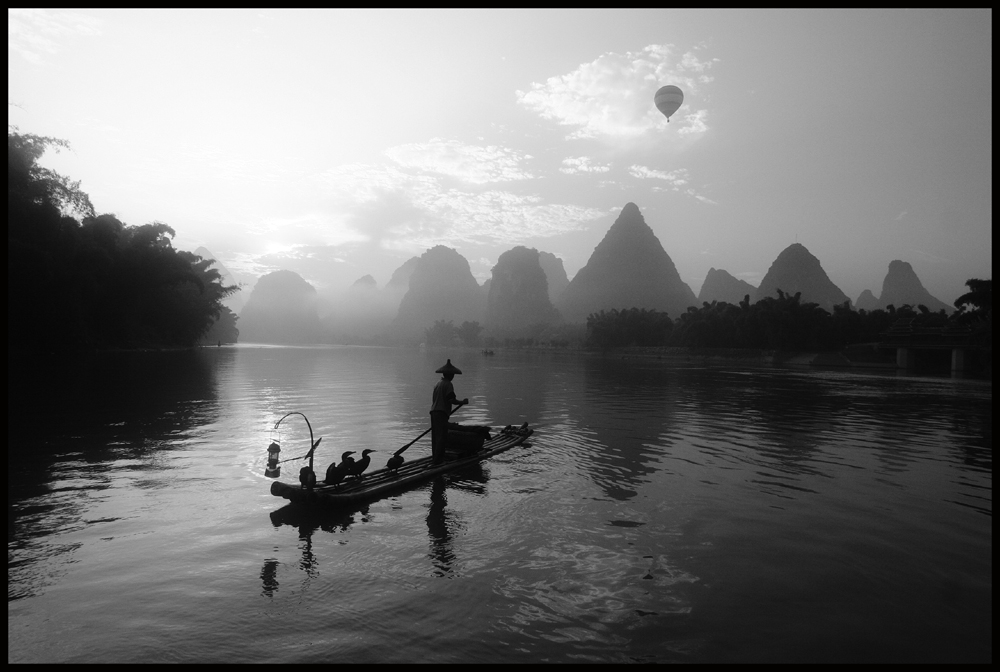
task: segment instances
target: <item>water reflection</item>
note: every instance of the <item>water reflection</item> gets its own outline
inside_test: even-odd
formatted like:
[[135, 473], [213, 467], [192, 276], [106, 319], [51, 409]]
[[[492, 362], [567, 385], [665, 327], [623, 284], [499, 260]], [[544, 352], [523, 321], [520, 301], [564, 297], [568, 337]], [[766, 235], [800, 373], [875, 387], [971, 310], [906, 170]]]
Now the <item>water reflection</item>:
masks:
[[[290, 409], [305, 412], [323, 439], [321, 465], [344, 450], [376, 449], [383, 459], [427, 428], [430, 391], [446, 353], [377, 349], [286, 349], [294, 354], [238, 348], [200, 353], [201, 361], [93, 367], [70, 380], [74, 392], [55, 389], [13, 403], [10, 490], [14, 495], [9, 532], [10, 657], [15, 660], [141, 660], [166, 655], [182, 660], [366, 661], [396, 659], [623, 662], [887, 659], [990, 660], [992, 403], [990, 383], [823, 371], [800, 371], [504, 352], [474, 361], [450, 354], [465, 371], [457, 391], [474, 400], [461, 419], [495, 426], [527, 419], [536, 429], [534, 449], [509, 451], [475, 472], [456, 473], [397, 497], [345, 512], [287, 506], [262, 518], [282, 500], [264, 499], [263, 459], [269, 426]], [[307, 442], [306, 423], [297, 423], [285, 438], [292, 456]], [[105, 378], [122, 381], [105, 391], [86, 384]]]
[[311, 540], [314, 533], [318, 530], [330, 533], [346, 533], [357, 521], [368, 522], [369, 509], [370, 505], [366, 504], [355, 507], [326, 508], [296, 504], [288, 504], [282, 508], [270, 513], [270, 519], [273, 527], [289, 526], [297, 528], [299, 540]]
[[454, 515], [446, 510], [447, 502], [444, 479], [438, 476], [431, 485], [430, 500], [426, 521], [430, 543], [430, 556], [431, 562], [435, 569], [435, 575], [441, 577], [447, 577], [452, 575], [455, 557], [452, 542], [452, 529], [460, 529], [460, 523]]
[[465, 524], [459, 512], [448, 508], [447, 490], [451, 489], [455, 491], [462, 491], [481, 496], [485, 495], [488, 477], [479, 463], [450, 474], [444, 474], [435, 478], [430, 486], [430, 502], [426, 519], [429, 539], [429, 558], [434, 569], [433, 574], [438, 577], [449, 578], [456, 576], [455, 571], [456, 557], [453, 539], [465, 529]]
[[[625, 501], [635, 497], [642, 484], [648, 483], [652, 474], [661, 468], [660, 456], [671, 446], [667, 429], [673, 425], [679, 393], [677, 372], [661, 365], [645, 366], [636, 362], [592, 356], [584, 361], [580, 408], [573, 409], [573, 415], [589, 419], [585, 428], [581, 428], [587, 435], [587, 444], [578, 454], [580, 464], [612, 500]], [[666, 435], [666, 441], [659, 440]]]
[[[428, 554], [433, 576], [445, 578], [455, 577], [457, 560], [454, 542], [456, 535], [461, 535], [466, 525], [460, 513], [448, 507], [448, 492], [462, 492], [481, 497], [485, 496], [488, 477], [481, 464], [467, 466], [456, 472], [440, 475], [417, 492], [428, 492], [427, 514], [425, 518], [429, 541]], [[268, 514], [273, 527], [291, 526], [297, 529], [301, 556], [299, 567], [309, 576], [314, 576], [321, 560], [312, 552], [315, 533], [321, 531], [333, 534], [344, 534], [357, 524], [370, 522], [370, 508], [373, 502], [353, 507], [328, 508], [289, 504]], [[267, 559], [261, 572], [263, 594], [270, 596], [277, 590], [276, 560]]]
[[263, 586], [261, 595], [273, 598], [279, 587], [279, 583], [277, 579], [277, 568], [280, 563], [275, 558], [265, 560], [260, 576]]
[[550, 391], [551, 378], [551, 364], [530, 353], [515, 352], [505, 352], [502, 356], [483, 359], [480, 365], [485, 369], [482, 388], [482, 400], [488, 411], [488, 416], [493, 423], [502, 426], [509, 424], [518, 425], [526, 421], [533, 425], [537, 423]]
[[101, 353], [74, 356], [54, 355], [26, 360], [9, 357], [8, 440], [9, 600], [31, 595], [58, 579], [59, 571], [47, 568], [63, 566], [82, 544], [56, 542], [61, 534], [82, 531], [89, 526], [113, 524], [120, 516], [91, 513], [112, 496], [108, 491], [115, 488], [141, 489], [167, 487], [161, 472], [173, 468], [168, 453], [183, 444], [184, 438], [197, 428], [216, 421], [219, 413], [217, 371], [226, 367], [235, 355], [231, 349], [216, 348], [180, 351]]

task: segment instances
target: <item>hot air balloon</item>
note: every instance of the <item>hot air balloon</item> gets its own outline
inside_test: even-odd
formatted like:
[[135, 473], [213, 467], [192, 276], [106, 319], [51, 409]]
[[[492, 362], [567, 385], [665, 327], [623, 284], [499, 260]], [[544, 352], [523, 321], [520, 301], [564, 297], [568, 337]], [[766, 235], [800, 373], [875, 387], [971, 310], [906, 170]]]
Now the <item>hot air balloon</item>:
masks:
[[676, 86], [670, 85], [659, 88], [654, 96], [654, 102], [659, 111], [667, 117], [668, 123], [671, 115], [680, 107], [683, 102], [683, 92]]

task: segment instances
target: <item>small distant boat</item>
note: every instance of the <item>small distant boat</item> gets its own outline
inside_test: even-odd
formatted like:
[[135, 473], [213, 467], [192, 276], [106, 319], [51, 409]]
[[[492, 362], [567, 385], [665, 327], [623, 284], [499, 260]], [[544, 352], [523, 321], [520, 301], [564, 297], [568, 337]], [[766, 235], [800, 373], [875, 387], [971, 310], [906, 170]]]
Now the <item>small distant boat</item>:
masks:
[[349, 480], [337, 485], [326, 485], [318, 482], [313, 488], [277, 481], [271, 484], [270, 491], [273, 496], [284, 498], [294, 503], [319, 504], [330, 506], [340, 506], [365, 502], [414, 487], [439, 475], [482, 461], [524, 443], [534, 432], [526, 422], [519, 427], [507, 426], [480, 445], [462, 446], [458, 451], [448, 451], [449, 459], [439, 464], [434, 464], [431, 456], [423, 457], [405, 463], [396, 470], [385, 468], [365, 473], [362, 477]]

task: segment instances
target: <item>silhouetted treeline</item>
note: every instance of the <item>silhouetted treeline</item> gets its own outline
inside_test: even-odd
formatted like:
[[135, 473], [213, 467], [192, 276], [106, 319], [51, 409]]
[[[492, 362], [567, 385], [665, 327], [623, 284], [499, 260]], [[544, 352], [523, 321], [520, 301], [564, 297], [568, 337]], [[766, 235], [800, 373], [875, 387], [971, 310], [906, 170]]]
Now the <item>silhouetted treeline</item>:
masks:
[[922, 305], [915, 307], [907, 305], [897, 308], [891, 305], [884, 310], [853, 311], [848, 302], [834, 307], [832, 314], [813, 303], [802, 303], [800, 292], [793, 295], [777, 290], [778, 297], [769, 297], [751, 305], [749, 295], [737, 305], [721, 302], [703, 303], [702, 307], [690, 307], [674, 322], [664, 312], [635, 308], [599, 312], [588, 317], [586, 344], [591, 347], [648, 346], [665, 345], [689, 347], [742, 348], [784, 350], [836, 350], [851, 344], [877, 342], [901, 318], [911, 319], [913, 327], [944, 327], [955, 324], [972, 324], [975, 342], [991, 349], [992, 299], [991, 280], [970, 279], [966, 284], [972, 290], [954, 302], [958, 311], [949, 317], [944, 310], [932, 312]]
[[238, 317], [232, 310], [225, 306], [221, 306], [219, 316], [201, 338], [199, 343], [209, 345], [213, 344], [234, 343], [238, 342], [239, 332], [237, 325]]
[[589, 315], [587, 319], [587, 337], [589, 345], [602, 348], [633, 345], [644, 346], [663, 346], [668, 345], [674, 326], [667, 313], [651, 309], [633, 308], [622, 310], [613, 309]]
[[170, 226], [157, 222], [139, 226], [127, 226], [111, 214], [97, 216], [88, 196], [79, 189], [79, 184], [37, 164], [46, 149], [68, 147], [65, 141], [24, 133], [8, 128], [8, 344], [15, 349], [114, 348], [194, 346], [222, 313], [221, 299], [237, 289], [223, 286], [218, 272], [209, 268], [212, 262], [188, 252], [173, 250], [170, 240], [175, 232]]
[[425, 342], [429, 345], [446, 345], [460, 344], [468, 346], [477, 346], [479, 342], [479, 336], [483, 329], [478, 321], [464, 321], [461, 326], [455, 327], [452, 320], [436, 320], [433, 326], [425, 330]]

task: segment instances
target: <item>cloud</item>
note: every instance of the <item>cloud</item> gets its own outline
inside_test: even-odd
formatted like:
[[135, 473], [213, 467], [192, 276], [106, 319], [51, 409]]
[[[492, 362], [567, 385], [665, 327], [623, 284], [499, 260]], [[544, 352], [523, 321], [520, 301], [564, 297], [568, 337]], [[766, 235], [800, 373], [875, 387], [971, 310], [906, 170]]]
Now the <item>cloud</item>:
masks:
[[679, 169], [669, 172], [665, 172], [638, 165], [633, 165], [628, 168], [630, 174], [634, 177], [641, 179], [658, 179], [665, 180], [677, 189], [681, 186], [687, 184], [688, 173], [687, 169]]
[[560, 172], [568, 174], [585, 173], [604, 173], [610, 171], [610, 166], [606, 165], [595, 165], [591, 163], [591, 159], [587, 157], [578, 157], [574, 158], [570, 157], [562, 160], [562, 167], [559, 168]]
[[707, 117], [707, 110], [699, 110], [693, 113], [684, 115], [683, 118], [687, 125], [680, 128], [677, 132], [683, 136], [703, 133], [707, 131], [708, 127], [705, 121]]
[[98, 19], [71, 12], [34, 9], [8, 9], [8, 47], [30, 63], [38, 64], [44, 61], [44, 54], [51, 55], [59, 52], [66, 39], [75, 35], [94, 36], [101, 34], [100, 26], [102, 22]]
[[[707, 72], [718, 59], [701, 60], [693, 50], [675, 58], [673, 45], [650, 45], [638, 52], [621, 54], [608, 52], [566, 74], [550, 77], [543, 83], [532, 83], [529, 91], [516, 91], [518, 102], [543, 118], [576, 128], [569, 138], [625, 138], [639, 136], [651, 130], [667, 128], [667, 121], [652, 105], [653, 94], [661, 85], [674, 84], [685, 90], [686, 101], [680, 110], [689, 110], [689, 101], [697, 96], [713, 79]], [[685, 113], [678, 133], [694, 137], [708, 131], [706, 109]]]
[[694, 189], [688, 188], [690, 189], [685, 190], [685, 193], [691, 196], [704, 203], [711, 205], [718, 205], [717, 202], [697, 193], [696, 193]]
[[423, 174], [388, 166], [353, 164], [332, 169], [317, 176], [316, 180], [327, 193], [326, 201], [331, 211], [343, 212], [343, 222], [354, 228], [369, 241], [389, 250], [419, 252], [438, 244], [457, 246], [463, 243], [487, 243], [518, 244], [534, 238], [548, 237], [580, 229], [587, 222], [607, 214], [597, 209], [569, 204], [548, 203], [535, 194], [520, 194], [500, 189], [482, 189], [447, 186], [440, 176]]
[[[633, 177], [640, 179], [656, 179], [666, 181], [672, 191], [683, 193], [707, 204], [717, 205], [718, 203], [702, 195], [689, 185], [689, 170], [682, 168], [667, 172], [661, 171], [638, 165], [631, 165], [628, 170]], [[654, 187], [654, 191], [662, 189]]]
[[409, 144], [386, 149], [383, 154], [403, 167], [450, 176], [467, 183], [476, 184], [530, 179], [534, 176], [522, 168], [522, 164], [532, 156], [501, 147], [469, 145], [453, 140], [448, 141], [435, 138], [427, 142]]

